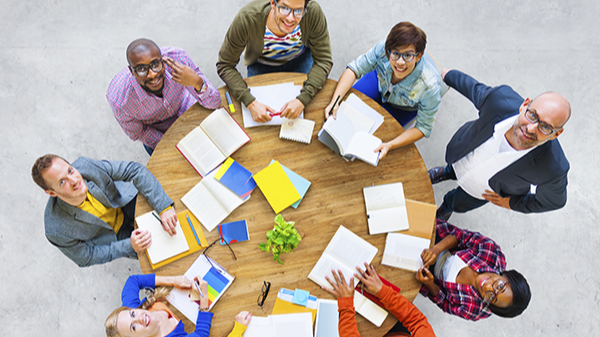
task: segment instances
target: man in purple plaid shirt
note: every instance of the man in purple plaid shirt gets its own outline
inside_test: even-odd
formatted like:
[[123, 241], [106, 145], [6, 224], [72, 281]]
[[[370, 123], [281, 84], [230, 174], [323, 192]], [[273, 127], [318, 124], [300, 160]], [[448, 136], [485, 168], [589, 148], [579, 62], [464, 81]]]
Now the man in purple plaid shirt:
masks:
[[117, 74], [108, 87], [107, 98], [115, 117], [127, 135], [133, 140], [141, 140], [150, 156], [166, 130], [177, 120], [177, 118], [196, 102], [209, 109], [217, 109], [221, 103], [220, 93], [206, 78], [183, 49], [172, 47], [159, 48], [153, 41], [146, 39], [137, 39], [128, 46], [126, 55], [129, 65]]

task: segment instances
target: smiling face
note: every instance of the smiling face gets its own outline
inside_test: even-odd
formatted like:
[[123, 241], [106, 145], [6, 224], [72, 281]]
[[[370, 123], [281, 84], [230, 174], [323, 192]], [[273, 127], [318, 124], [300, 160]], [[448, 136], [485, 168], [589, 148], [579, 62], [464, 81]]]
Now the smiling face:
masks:
[[275, 0], [271, 0], [271, 9], [267, 21], [268, 28], [277, 36], [284, 36], [293, 32], [293, 31], [300, 22], [302, 18], [298, 18], [293, 15], [293, 10], [302, 9], [305, 7], [305, 0], [279, 0], [277, 2], [280, 7], [286, 7], [292, 9], [292, 11], [286, 16], [282, 15], [276, 5]]
[[117, 319], [117, 330], [120, 335], [124, 337], [142, 337], [155, 336], [159, 335], [160, 329], [159, 320], [155, 312], [153, 312], [141, 309], [130, 309], [119, 312]]
[[51, 196], [60, 198], [62, 200], [71, 205], [76, 206], [80, 205], [86, 199], [87, 185], [79, 172], [69, 164], [60, 158], [54, 158], [50, 167], [41, 174], [49, 189], [44, 191]]
[[160, 50], [156, 47], [152, 46], [149, 48], [145, 46], [140, 46], [136, 49], [135, 49], [129, 53], [128, 58], [130, 66], [130, 70], [142, 88], [148, 92], [156, 95], [161, 96], [164, 83], [165, 66], [163, 66], [161, 70], [157, 72], [155, 72], [150, 68], [147, 75], [142, 77], [138, 75], [134, 69], [139, 65], [148, 65], [154, 62], [159, 62], [162, 58]]
[[[478, 274], [476, 278], [476, 288], [480, 295], [485, 299], [486, 292], [491, 292], [496, 294], [495, 298], [488, 304], [503, 308], [510, 306], [512, 304], [513, 296], [512, 289], [510, 283], [508, 283], [508, 278], [492, 273], [487, 272]], [[505, 283], [506, 283], [506, 287], [503, 291], [499, 292], [494, 291], [493, 284], [500, 280]]]
[[[565, 98], [559, 94], [553, 93], [546, 93], [539, 96], [532, 101], [528, 98], [523, 102], [519, 109], [519, 115], [512, 128], [507, 131], [506, 137], [511, 146], [517, 150], [522, 150], [537, 146], [556, 138], [565, 130], [562, 128], [568, 119], [570, 114], [570, 108]], [[534, 113], [540, 121], [547, 124], [556, 131], [550, 135], [546, 135], [538, 129], [538, 123], [532, 123], [525, 115], [527, 109]]]
[[[403, 57], [400, 57], [395, 61], [390, 58], [390, 65], [393, 71], [392, 78], [392, 84], [395, 84], [401, 81], [411, 74], [420, 60], [422, 56], [422, 53], [420, 53], [410, 61], [404, 61]], [[416, 50], [415, 46], [411, 44], [407, 46], [402, 46], [392, 49], [391, 52], [396, 52], [400, 54], [409, 53], [416, 54]]]

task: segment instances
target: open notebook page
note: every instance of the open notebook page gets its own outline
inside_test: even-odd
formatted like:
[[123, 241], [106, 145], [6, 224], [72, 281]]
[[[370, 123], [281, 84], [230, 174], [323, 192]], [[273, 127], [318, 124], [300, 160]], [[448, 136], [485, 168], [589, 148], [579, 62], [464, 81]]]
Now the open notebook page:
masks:
[[158, 219], [157, 220], [151, 211], [136, 218], [138, 228], [149, 231], [152, 239], [152, 245], [146, 249], [151, 263], [155, 264], [176, 255], [189, 250], [189, 246], [179, 222], [178, 220], [175, 229], [176, 235], [171, 236], [164, 230]]
[[200, 125], [200, 126], [210, 137], [216, 145], [225, 156], [229, 156], [248, 141], [251, 139], [248, 136], [229, 114], [228, 112], [221, 108], [211, 113]]
[[198, 127], [194, 129], [179, 142], [178, 148], [197, 170], [199, 170], [201, 175], [204, 175], [225, 160], [227, 158], [223, 154], [208, 136], [201, 128]]
[[382, 264], [412, 271], [416, 271], [423, 266], [422, 261], [420, 256], [423, 250], [429, 248], [430, 240], [400, 233], [389, 233], [387, 237], [382, 263]]

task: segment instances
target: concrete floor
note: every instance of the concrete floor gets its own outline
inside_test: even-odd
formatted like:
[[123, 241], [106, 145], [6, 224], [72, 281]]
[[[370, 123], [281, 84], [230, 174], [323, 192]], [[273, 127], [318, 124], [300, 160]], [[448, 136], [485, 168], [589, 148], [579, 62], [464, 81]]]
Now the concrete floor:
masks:
[[[48, 197], [30, 180], [31, 165], [38, 156], [52, 151], [72, 161], [79, 156], [147, 162], [148, 158], [140, 143], [131, 142], [118, 126], [104, 97], [111, 78], [126, 65], [125, 47], [138, 36], [154, 39], [158, 44], [184, 47], [213, 84], [223, 86], [215, 70], [216, 56], [228, 26], [246, 0], [106, 1], [93, 2], [3, 0], [0, 24], [0, 78], [0, 118], [3, 128], [1, 186], [4, 191], [0, 216], [0, 273], [3, 277], [0, 323], [6, 335], [104, 336], [103, 323], [108, 313], [120, 304], [119, 292], [127, 276], [141, 271], [136, 261], [122, 259], [108, 264], [80, 269], [46, 241], [43, 228], [43, 211]], [[329, 77], [338, 80], [346, 64], [387, 36], [389, 29], [398, 21], [411, 21], [428, 33], [428, 49], [444, 67], [457, 68], [490, 85], [509, 84], [524, 96], [533, 97], [547, 89], [561, 93], [571, 100], [574, 115], [559, 139], [571, 164], [567, 207], [555, 212], [527, 216], [490, 205], [464, 215], [455, 214], [450, 221], [461, 227], [479, 231], [496, 240], [502, 246], [509, 266], [525, 274], [534, 292], [531, 304], [522, 316], [512, 319], [493, 317], [474, 324], [444, 313], [428, 300], [419, 296], [414, 303], [427, 315], [438, 336], [471, 336], [482, 334], [497, 336], [578, 336], [599, 333], [599, 248], [598, 211], [593, 201], [599, 198], [597, 168], [600, 161], [592, 145], [600, 142], [598, 121], [591, 115], [600, 108], [596, 95], [600, 90], [600, 65], [595, 61], [600, 53], [598, 38], [600, 5], [597, 1], [518, 0], [496, 1], [453, 0], [445, 1], [394, 1], [320, 0], [328, 19], [335, 65]], [[468, 101], [452, 90], [444, 97], [431, 138], [422, 140], [417, 145], [428, 168], [442, 164], [446, 143], [461, 124], [476, 117], [476, 111]], [[444, 182], [434, 187], [437, 204], [454, 184]]]

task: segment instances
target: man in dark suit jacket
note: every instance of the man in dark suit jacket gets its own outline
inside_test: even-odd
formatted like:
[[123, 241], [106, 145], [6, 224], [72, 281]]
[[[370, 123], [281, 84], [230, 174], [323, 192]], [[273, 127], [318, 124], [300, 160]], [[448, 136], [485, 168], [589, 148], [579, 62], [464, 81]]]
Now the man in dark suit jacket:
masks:
[[446, 157], [447, 166], [434, 168], [428, 171], [432, 184], [449, 179], [458, 180], [459, 187], [447, 193], [442, 204], [438, 209], [437, 216], [447, 220], [453, 212], [465, 212], [481, 206], [489, 201], [496, 205], [525, 213], [536, 212], [543, 212], [562, 208], [566, 202], [567, 173], [569, 169], [569, 164], [557, 139], [571, 114], [569, 102], [562, 95], [552, 92], [544, 93], [532, 100], [528, 98], [524, 99], [511, 88], [507, 86], [490, 87], [459, 71], [444, 69], [442, 76], [445, 82], [471, 101], [479, 111], [479, 118], [464, 124], [454, 135], [447, 146]]

